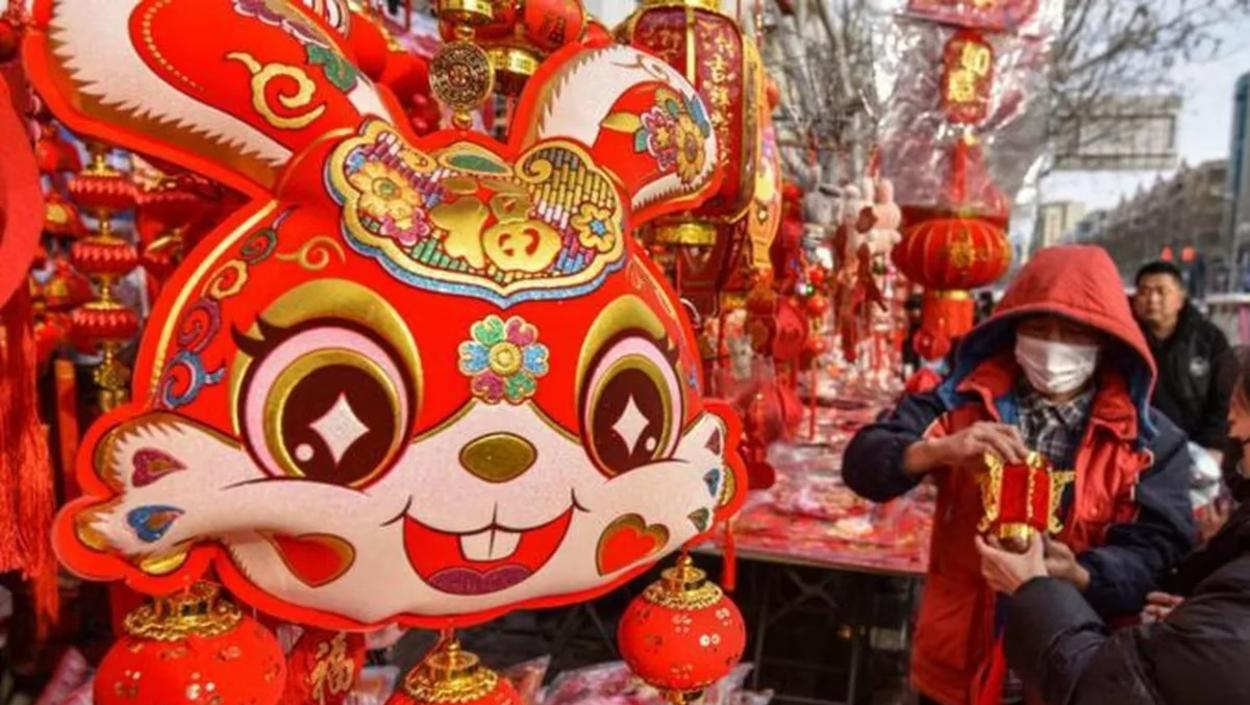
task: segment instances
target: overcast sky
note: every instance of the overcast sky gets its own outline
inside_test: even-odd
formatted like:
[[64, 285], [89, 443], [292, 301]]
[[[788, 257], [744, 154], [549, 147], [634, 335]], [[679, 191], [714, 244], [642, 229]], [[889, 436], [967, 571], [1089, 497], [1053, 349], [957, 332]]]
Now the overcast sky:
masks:
[[[1179, 66], [1176, 73], [1184, 100], [1184, 105], [1178, 129], [1179, 155], [1193, 164], [1204, 160], [1227, 158], [1230, 150], [1232, 107], [1234, 84], [1240, 75], [1250, 71], [1250, 18], [1231, 24], [1224, 31], [1224, 49], [1216, 60]], [[1157, 177], [1156, 172], [1130, 173], [1095, 172], [1052, 175], [1041, 187], [1045, 201], [1070, 199], [1084, 201], [1090, 209], [1115, 205], [1121, 194], [1131, 195], [1138, 183], [1150, 184]]]

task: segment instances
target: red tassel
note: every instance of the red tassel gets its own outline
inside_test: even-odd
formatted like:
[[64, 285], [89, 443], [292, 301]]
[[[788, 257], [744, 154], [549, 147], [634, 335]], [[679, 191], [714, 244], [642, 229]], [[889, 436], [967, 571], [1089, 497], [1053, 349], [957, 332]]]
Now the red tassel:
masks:
[[45, 635], [54, 622], [59, 608], [56, 584], [56, 562], [49, 542], [55, 502], [53, 473], [45, 428], [40, 420], [36, 392], [37, 355], [31, 325], [32, 316], [29, 290], [20, 286], [0, 313], [0, 402], [0, 485], [5, 496], [0, 502], [10, 520], [0, 528], [0, 570], [20, 570], [26, 579], [34, 581], [37, 633]]
[[722, 588], [728, 593], [732, 593], [736, 590], [737, 577], [736, 542], [733, 527], [734, 520], [730, 519], [725, 525], [725, 538], [722, 556], [723, 560]]

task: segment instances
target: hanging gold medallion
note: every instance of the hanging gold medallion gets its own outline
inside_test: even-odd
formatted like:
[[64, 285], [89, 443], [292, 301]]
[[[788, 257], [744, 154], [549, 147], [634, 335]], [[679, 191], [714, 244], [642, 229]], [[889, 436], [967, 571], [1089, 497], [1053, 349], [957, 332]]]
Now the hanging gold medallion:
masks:
[[468, 41], [454, 41], [446, 44], [433, 59], [430, 75], [431, 89], [437, 99], [453, 111], [458, 127], [468, 127], [471, 111], [477, 109], [492, 93], [494, 81], [494, 70], [489, 56], [482, 48]]

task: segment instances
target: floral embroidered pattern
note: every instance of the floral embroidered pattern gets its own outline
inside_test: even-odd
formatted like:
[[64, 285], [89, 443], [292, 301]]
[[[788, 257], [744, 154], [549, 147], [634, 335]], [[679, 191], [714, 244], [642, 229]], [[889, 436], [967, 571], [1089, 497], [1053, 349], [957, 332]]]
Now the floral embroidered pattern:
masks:
[[696, 98], [680, 97], [668, 91], [656, 91], [657, 104], [639, 117], [640, 125], [634, 133], [634, 148], [637, 153], [645, 152], [655, 158], [660, 171], [675, 171], [684, 184], [692, 183], [703, 170], [706, 160], [704, 142], [711, 132], [712, 127], [701, 102]]
[[606, 253], [611, 251], [615, 246], [619, 234], [616, 222], [612, 217], [613, 213], [610, 209], [597, 206], [592, 203], [583, 203], [579, 208], [578, 213], [571, 218], [570, 222], [578, 234], [579, 242], [585, 247]]
[[534, 395], [537, 385], [536, 378], [544, 376], [549, 370], [547, 346], [537, 342], [537, 328], [515, 315], [505, 322], [493, 314], [471, 326], [471, 340], [463, 342], [459, 347], [459, 368], [462, 373], [471, 377], [471, 392], [486, 403], [496, 404], [505, 399], [512, 404], [519, 404]]
[[361, 214], [374, 220], [381, 235], [392, 239], [407, 247], [413, 246], [420, 240], [429, 236], [431, 228], [425, 213], [421, 206], [424, 202], [422, 195], [414, 188], [403, 173], [381, 161], [369, 161], [348, 177], [348, 182], [360, 192], [359, 206]]

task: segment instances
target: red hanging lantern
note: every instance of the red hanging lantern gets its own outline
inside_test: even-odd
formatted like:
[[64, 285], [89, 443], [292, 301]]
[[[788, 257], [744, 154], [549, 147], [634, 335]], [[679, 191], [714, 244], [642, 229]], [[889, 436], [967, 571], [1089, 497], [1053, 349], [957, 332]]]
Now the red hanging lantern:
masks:
[[93, 692], [96, 705], [132, 705], [166, 703], [185, 703], [189, 705], [276, 705], [281, 695], [286, 673], [281, 648], [275, 637], [255, 620], [243, 614], [239, 607], [220, 595], [216, 586], [198, 582], [182, 594], [160, 598], [128, 614], [125, 621], [125, 633], [104, 657], [97, 672]]
[[904, 239], [893, 251], [893, 259], [897, 267], [912, 281], [924, 286], [926, 291], [922, 309], [922, 324], [934, 335], [941, 334], [952, 340], [957, 339], [973, 327], [975, 308], [969, 290], [990, 284], [1006, 272], [1012, 260], [1012, 249], [1005, 229], [1009, 207], [1006, 199], [988, 177], [979, 153], [969, 139], [961, 139], [956, 145], [953, 156], [951, 184], [946, 203], [928, 212], [914, 224], [904, 229]]
[[739, 662], [745, 648], [746, 633], [742, 616], [736, 605], [715, 584], [708, 581], [704, 572], [694, 567], [689, 556], [682, 555], [676, 567], [664, 571], [662, 579], [651, 585], [629, 605], [621, 621], [618, 632], [618, 646], [625, 661], [639, 678], [663, 692], [670, 702], [677, 705], [698, 702], [703, 691], [727, 675]]
[[136, 200], [135, 227], [142, 250], [142, 263], [146, 271], [159, 282], [163, 282], [176, 267], [187, 247], [186, 232], [191, 224], [205, 214], [210, 205], [193, 187], [188, 181], [177, 176], [163, 176], [155, 184], [137, 189]]
[[927, 287], [921, 314], [926, 326], [953, 339], [970, 330], [973, 324], [974, 306], [969, 290], [989, 284], [1005, 273], [1011, 261], [1011, 250], [1006, 234], [1000, 226], [987, 220], [957, 216], [925, 220], [907, 230], [906, 240], [895, 250], [895, 262], [909, 277]]
[[89, 301], [92, 295], [90, 282], [70, 265], [69, 261], [61, 257], [53, 258], [52, 273], [42, 289], [45, 305], [49, 311], [60, 313], [67, 312]]
[[[752, 201], [757, 162], [760, 103], [764, 92], [761, 62], [754, 44], [747, 39], [734, 19], [719, 12], [716, 0], [644, 0], [642, 7], [617, 30], [624, 42], [655, 54], [683, 75], [697, 88], [711, 115], [694, 117], [708, 121], [716, 134], [718, 161], [724, 176], [719, 190], [699, 208], [684, 216], [655, 226], [655, 238], [663, 243], [709, 247], [718, 241], [717, 225], [738, 220]], [[674, 146], [680, 170], [687, 160], [681, 145]], [[660, 147], [658, 139], [646, 142], [644, 148]]]
[[45, 209], [43, 230], [47, 235], [60, 239], [75, 239], [81, 236], [84, 232], [78, 209], [61, 195], [59, 191], [51, 189], [45, 198]]
[[508, 680], [482, 665], [477, 655], [463, 651], [455, 640], [450, 640], [438, 647], [407, 675], [399, 688], [387, 701], [387, 705], [521, 705], [520, 696]]

